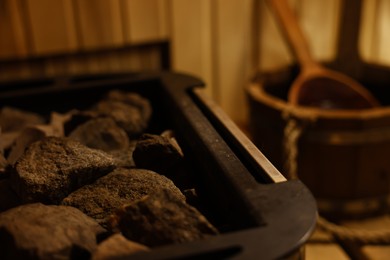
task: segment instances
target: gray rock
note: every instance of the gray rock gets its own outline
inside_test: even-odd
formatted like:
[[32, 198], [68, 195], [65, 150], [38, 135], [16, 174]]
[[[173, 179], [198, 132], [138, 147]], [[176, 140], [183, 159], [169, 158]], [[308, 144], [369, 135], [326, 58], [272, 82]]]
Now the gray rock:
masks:
[[92, 257], [92, 260], [100, 260], [117, 259], [129, 257], [132, 254], [143, 251], [149, 251], [148, 247], [138, 243], [126, 239], [123, 235], [119, 234], [114, 234], [99, 244], [97, 248]]
[[102, 150], [107, 152], [115, 150], [122, 150], [128, 148], [129, 144], [129, 139], [126, 132], [122, 128], [118, 127], [112, 118], [95, 118], [97, 119], [92, 119], [81, 125], [71, 132], [68, 137], [81, 143], [91, 148], [98, 149]]
[[5, 157], [0, 152], [0, 179], [7, 177], [8, 177], [8, 174], [7, 169], [9, 164]]
[[149, 169], [168, 176], [171, 177], [169, 173], [173, 170], [175, 166], [179, 164], [183, 159], [183, 154], [176, 144], [172, 142], [170, 138], [164, 136], [151, 134], [143, 134], [137, 142], [136, 147], [133, 153], [133, 158], [135, 163], [138, 168], [142, 168]]
[[118, 90], [111, 90], [107, 95], [107, 99], [114, 101], [118, 101], [135, 107], [139, 109], [143, 118], [146, 120], [149, 120], [152, 114], [152, 108], [150, 103], [149, 100], [136, 93], [130, 92], [126, 92]]
[[182, 190], [192, 188], [194, 182], [193, 177], [189, 170], [188, 166], [185, 161], [183, 153], [175, 138], [167, 134], [168, 130], [161, 135], [149, 134], [143, 134], [138, 140], [133, 155], [133, 159], [136, 166], [138, 168], [148, 169], [164, 175], [170, 179]]
[[75, 191], [63, 200], [61, 204], [75, 207], [79, 209], [89, 216], [95, 219], [103, 226], [109, 228], [108, 224], [108, 220], [113, 211], [124, 205], [137, 200], [148, 194], [152, 194], [161, 191], [162, 189], [167, 190], [178, 200], [185, 200], [184, 196], [178, 188], [174, 185], [172, 181], [165, 177], [149, 170], [135, 169], [129, 169], [119, 168], [94, 182], [93, 184], [87, 185]]
[[47, 137], [30, 145], [26, 151], [15, 164], [15, 173], [11, 174], [12, 186], [23, 202], [41, 202], [51, 204], [57, 204], [70, 193], [84, 185], [91, 183], [100, 177], [112, 171], [115, 167], [114, 161], [110, 155], [100, 150], [91, 149], [75, 141], [64, 138], [54, 137]]
[[61, 206], [48, 206], [38, 203], [33, 204], [28, 204], [11, 209], [0, 214], [0, 258], [4, 260], [9, 259], [88, 259], [91, 254], [97, 247], [96, 238], [106, 232], [100, 225], [77, 209], [71, 207]]
[[105, 100], [98, 103], [93, 111], [97, 113], [101, 116], [107, 116], [113, 118], [116, 123], [122, 128], [124, 129], [129, 136], [136, 136], [140, 134], [145, 130], [148, 125], [148, 120], [143, 117], [141, 111], [137, 108], [131, 105], [126, 104], [118, 101]]
[[28, 111], [13, 107], [3, 107], [0, 112], [0, 126], [3, 132], [7, 132], [20, 131], [24, 127], [28, 125], [39, 124], [44, 124], [45, 120], [41, 115]]
[[128, 147], [124, 149], [110, 151], [108, 152], [113, 158], [117, 167], [120, 168], [135, 168], [135, 163], [133, 159], [133, 152], [136, 146], [136, 141], [131, 141]]
[[152, 247], [175, 243], [179, 243], [207, 238], [209, 236], [218, 234], [218, 232], [199, 211], [182, 200], [175, 197], [169, 192], [162, 190], [163, 191], [147, 195], [135, 202], [129, 204], [116, 211], [111, 220], [111, 225], [123, 234], [127, 239]]

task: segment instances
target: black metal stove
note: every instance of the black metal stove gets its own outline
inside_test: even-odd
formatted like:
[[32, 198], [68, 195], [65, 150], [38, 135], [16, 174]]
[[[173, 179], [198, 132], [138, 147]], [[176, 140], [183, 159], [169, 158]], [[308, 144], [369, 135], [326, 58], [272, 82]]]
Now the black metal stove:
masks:
[[315, 201], [308, 189], [298, 180], [286, 180], [213, 101], [205, 96], [201, 88], [203, 84], [200, 80], [191, 76], [169, 72], [163, 73], [144, 73], [63, 77], [4, 82], [0, 84], [0, 94], [1, 106], [13, 106], [47, 115], [51, 111], [64, 112], [74, 108], [83, 109], [94, 103], [106, 92], [111, 89], [135, 91], [150, 99], [154, 110], [150, 131], [158, 132], [168, 128], [173, 130], [187, 158], [193, 166], [200, 192], [200, 196], [211, 210], [211, 214], [218, 224], [221, 234], [212, 238], [188, 243], [170, 245], [156, 248], [148, 252], [134, 254], [128, 257], [133, 259], [276, 259], [297, 256], [300, 249], [309, 237], [315, 226], [317, 214]]

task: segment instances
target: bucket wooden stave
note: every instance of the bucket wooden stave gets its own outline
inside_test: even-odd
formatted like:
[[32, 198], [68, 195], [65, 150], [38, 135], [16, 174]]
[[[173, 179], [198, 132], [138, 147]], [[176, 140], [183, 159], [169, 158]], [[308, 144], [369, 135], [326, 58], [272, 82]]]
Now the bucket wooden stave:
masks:
[[[250, 131], [254, 142], [277, 168], [288, 177], [296, 175], [307, 185], [317, 199], [320, 212], [337, 218], [342, 217], [361, 217], [384, 212], [388, 210], [390, 189], [390, 105], [390, 96], [386, 96], [386, 86], [390, 86], [390, 71], [387, 67], [365, 64], [359, 79], [363, 84], [379, 98], [383, 106], [379, 108], [355, 111], [339, 110], [325, 110], [301, 107], [295, 107], [286, 102], [288, 89], [297, 74], [297, 66], [286, 67], [267, 73], [258, 73], [248, 86], [246, 91], [249, 108]], [[287, 131], [292, 126], [294, 131]]]

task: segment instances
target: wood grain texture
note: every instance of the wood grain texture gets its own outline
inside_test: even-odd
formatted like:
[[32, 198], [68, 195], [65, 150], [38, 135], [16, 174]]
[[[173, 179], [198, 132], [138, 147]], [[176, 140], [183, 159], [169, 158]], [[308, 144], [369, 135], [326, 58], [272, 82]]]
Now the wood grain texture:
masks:
[[72, 2], [67, 0], [59, 0], [55, 1], [47, 0], [25, 0], [27, 11], [28, 23], [30, 32], [32, 39], [31, 46], [32, 44], [32, 55], [44, 55], [62, 52], [70, 52], [76, 50], [78, 47], [78, 42], [76, 32], [76, 27], [73, 9]]
[[4, 0], [0, 2], [0, 58], [15, 58], [24, 57], [29, 54], [29, 48], [27, 40], [26, 29], [23, 22], [23, 16], [24, 16], [20, 0]]
[[390, 33], [389, 35], [390, 27], [390, 1], [386, 0], [380, 0], [378, 9], [378, 22], [377, 27], [378, 25], [377, 33], [378, 37], [377, 38], [377, 48], [378, 50], [376, 62], [381, 64], [390, 65], [390, 51], [389, 47], [390, 41]]
[[258, 52], [259, 54], [258, 60], [259, 71], [273, 70], [287, 64], [292, 63], [293, 59], [287, 45], [284, 41], [281, 31], [278, 26], [277, 22], [274, 17], [270, 11], [268, 6], [265, 1], [261, 1], [259, 12], [259, 30], [260, 30], [257, 49], [259, 48]]
[[251, 30], [250, 30], [252, 19], [251, 17], [252, 13], [253, 0], [247, 0], [237, 1], [231, 0], [218, 0], [215, 16], [214, 34], [216, 35], [215, 47], [216, 54], [218, 58], [215, 69], [218, 85], [218, 100], [223, 109], [237, 122], [241, 122], [246, 121], [247, 107], [244, 94], [244, 87], [252, 71], [251, 64]]
[[172, 0], [171, 5], [171, 25], [172, 65], [174, 70], [181, 71], [196, 75], [204, 80], [207, 86], [206, 90], [209, 95], [213, 95], [214, 78], [213, 63], [216, 58], [212, 48], [214, 47], [212, 31], [212, 1], [204, 0], [189, 0], [185, 1], [179, 0]]
[[377, 21], [375, 11], [377, 8], [377, 0], [371, 1], [362, 1], [362, 20], [361, 27], [360, 31], [361, 37], [359, 44], [359, 49], [361, 53], [362, 57], [361, 58], [366, 61], [372, 60], [374, 55], [373, 54], [374, 49], [373, 48], [375, 40], [375, 35], [377, 34], [375, 29]]
[[[321, 2], [305, 0], [289, 1], [294, 8], [303, 31], [308, 41], [314, 57], [319, 60], [323, 61], [332, 59], [335, 54], [335, 45], [338, 22], [338, 18], [340, 6], [340, 0], [322, 1]], [[263, 3], [260, 11], [260, 29], [261, 29], [259, 46], [260, 60], [260, 70], [271, 70], [292, 63], [294, 60], [289, 50], [274, 17], [270, 12], [266, 3]]]
[[246, 109], [243, 87], [251, 71], [252, 51], [252, 43], [251, 26], [254, 0], [239, 1], [186, 1], [172, 0], [172, 7], [172, 60], [174, 69], [190, 73], [201, 77], [206, 83], [206, 92], [236, 121], [245, 121]]
[[122, 14], [119, 0], [112, 0], [108, 1], [104, 0], [78, 0], [74, 2], [78, 24], [78, 33], [81, 47], [84, 49], [92, 49], [112, 47], [123, 45], [124, 41], [122, 22]]
[[[171, 44], [171, 58], [174, 70], [186, 72], [201, 77], [207, 84], [206, 92], [216, 100], [228, 113], [234, 119], [245, 120], [245, 99], [243, 95], [243, 86], [253, 70], [272, 70], [294, 62], [275, 21], [263, 0], [246, 0], [242, 1], [224, 0], [109, 0], [2, 0], [0, 4], [0, 59], [8, 59], [39, 56], [49, 56], [60, 53], [64, 54], [101, 49], [113, 49], [140, 43], [169, 40]], [[31, 64], [21, 64], [4, 68], [11, 74], [26, 76], [38, 73], [47, 73], [51, 75], [62, 72], [107, 71], [146, 67], [158, 68], [159, 57], [156, 53], [123, 55], [115, 52], [112, 56], [64, 59], [63, 65], [55, 60]], [[307, 33], [315, 58], [321, 61], [331, 60], [335, 52], [335, 36], [338, 26], [339, 7], [343, 0], [318, 1], [302, 0], [292, 0], [303, 27]], [[390, 13], [389, 0], [364, 1], [364, 22], [361, 30], [362, 34], [359, 44], [364, 60], [385, 65], [390, 64], [389, 36], [388, 31]]]
[[168, 38], [169, 31], [168, 30], [168, 0], [123, 0], [121, 3], [121, 7], [123, 14], [123, 21], [125, 40], [126, 43], [136, 43], [143, 42], [164, 40]]

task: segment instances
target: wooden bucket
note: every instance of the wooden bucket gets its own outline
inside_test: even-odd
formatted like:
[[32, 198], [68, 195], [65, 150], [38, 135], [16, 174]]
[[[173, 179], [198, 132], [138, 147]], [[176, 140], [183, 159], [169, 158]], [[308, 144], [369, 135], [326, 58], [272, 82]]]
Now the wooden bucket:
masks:
[[371, 91], [380, 101], [383, 107], [373, 109], [356, 111], [338, 110], [323, 110], [314, 108], [294, 107], [286, 102], [288, 90], [298, 71], [296, 66], [286, 67], [267, 73], [258, 73], [250, 83], [246, 89], [249, 108], [250, 132], [254, 142], [275, 166], [289, 178], [298, 177], [307, 185], [317, 199], [319, 210], [323, 214], [334, 218], [357, 217], [364, 217], [379, 213], [383, 213], [389, 209], [390, 179], [390, 105], [390, 96], [387, 91], [390, 87], [390, 71], [387, 67], [364, 64], [358, 80]]

